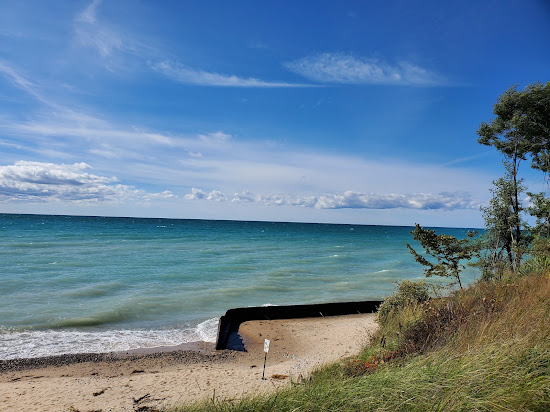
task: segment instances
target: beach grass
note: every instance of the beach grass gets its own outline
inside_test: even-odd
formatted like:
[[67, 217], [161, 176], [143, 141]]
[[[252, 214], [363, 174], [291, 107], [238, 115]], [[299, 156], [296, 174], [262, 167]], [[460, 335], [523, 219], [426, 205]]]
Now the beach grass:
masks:
[[380, 329], [362, 352], [355, 357], [327, 366], [312, 373], [310, 377], [275, 393], [246, 398], [238, 401], [211, 399], [178, 408], [172, 411], [356, 411], [364, 410], [383, 411], [463, 411], [550, 411], [550, 276], [546, 274], [534, 274], [497, 281], [480, 281], [447, 297], [421, 303], [409, 302], [380, 320]]

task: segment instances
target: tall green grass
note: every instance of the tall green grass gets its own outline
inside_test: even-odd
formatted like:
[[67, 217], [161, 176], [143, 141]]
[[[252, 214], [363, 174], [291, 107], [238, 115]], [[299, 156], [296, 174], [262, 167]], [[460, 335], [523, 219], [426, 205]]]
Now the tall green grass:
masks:
[[208, 401], [183, 406], [176, 411], [413, 411], [550, 411], [550, 278], [547, 274], [510, 278], [505, 281], [483, 281], [450, 296], [421, 303], [410, 301], [381, 319], [379, 332], [356, 358], [331, 365], [316, 371], [308, 379], [272, 394], [236, 401]]

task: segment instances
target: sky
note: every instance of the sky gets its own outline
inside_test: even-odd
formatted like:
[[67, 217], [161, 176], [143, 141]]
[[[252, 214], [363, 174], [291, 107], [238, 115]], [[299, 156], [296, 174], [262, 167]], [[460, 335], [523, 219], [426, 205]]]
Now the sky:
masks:
[[[277, 221], [463, 227], [483, 227], [481, 207], [489, 203], [491, 182], [504, 174], [501, 155], [492, 148], [478, 145], [476, 132], [481, 122], [493, 119], [492, 106], [508, 87], [550, 81], [550, 2], [540, 0], [382, 1], [178, 1], [112, 0], [37, 1], [3, 0], [0, 15], [0, 213], [26, 213]], [[545, 190], [544, 178], [523, 163], [520, 171], [531, 191]]]

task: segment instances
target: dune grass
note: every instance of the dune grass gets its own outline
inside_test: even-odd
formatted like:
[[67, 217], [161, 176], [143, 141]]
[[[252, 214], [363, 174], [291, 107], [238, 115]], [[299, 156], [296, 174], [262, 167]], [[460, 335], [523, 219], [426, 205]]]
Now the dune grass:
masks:
[[385, 411], [550, 411], [550, 276], [546, 274], [526, 276], [504, 280], [479, 282], [447, 298], [435, 299], [421, 303], [413, 301], [393, 310], [380, 321], [380, 328], [377, 334], [361, 353], [354, 358], [330, 365], [314, 372], [308, 379], [272, 394], [243, 399], [237, 402], [212, 400], [183, 406], [173, 411], [358, 411], [362, 410]]

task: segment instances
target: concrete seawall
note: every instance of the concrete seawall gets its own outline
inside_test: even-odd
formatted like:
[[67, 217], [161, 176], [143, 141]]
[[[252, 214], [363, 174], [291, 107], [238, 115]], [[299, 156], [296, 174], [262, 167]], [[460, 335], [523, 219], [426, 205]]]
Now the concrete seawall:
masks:
[[216, 345], [216, 349], [228, 349], [245, 351], [244, 346], [238, 334], [239, 325], [244, 322], [254, 320], [268, 320], [336, 316], [355, 314], [374, 313], [383, 301], [361, 301], [359, 302], [345, 302], [303, 305], [277, 306], [237, 308], [228, 310], [225, 315], [220, 318], [218, 326], [218, 333]]

